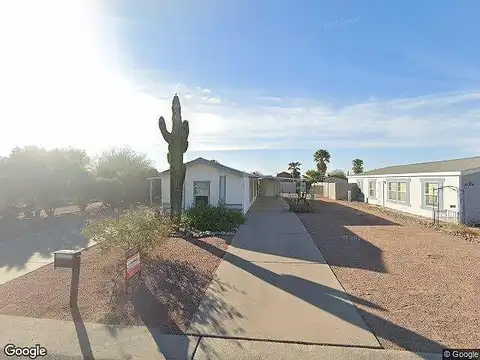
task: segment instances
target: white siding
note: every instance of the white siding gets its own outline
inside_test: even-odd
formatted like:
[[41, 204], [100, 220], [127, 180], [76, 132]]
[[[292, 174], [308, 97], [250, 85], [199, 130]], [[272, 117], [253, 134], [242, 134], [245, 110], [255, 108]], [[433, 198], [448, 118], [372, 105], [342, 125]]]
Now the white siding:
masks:
[[[188, 208], [192, 206], [194, 202], [194, 192], [193, 187], [194, 181], [210, 181], [210, 205], [217, 205], [220, 197], [220, 176], [226, 176], [226, 204], [241, 206], [244, 202], [244, 191], [243, 178], [230, 173], [224, 173], [213, 167], [208, 166], [204, 164], [198, 164], [187, 167], [184, 186], [184, 208]], [[161, 177], [162, 185], [162, 203], [165, 207], [170, 205], [170, 174], [166, 174]]]
[[[243, 178], [232, 174], [227, 174], [226, 185], [226, 204], [230, 204], [237, 205], [243, 204], [243, 200], [245, 195], [244, 189]], [[248, 197], [248, 192], [246, 192], [246, 193]]]
[[[463, 175], [461, 184], [464, 188], [465, 194], [464, 192], [465, 222], [468, 224], [476, 224], [480, 223], [480, 172], [476, 172], [468, 175]], [[464, 187], [467, 182], [473, 183], [473, 187]]]
[[246, 214], [259, 195], [259, 182], [258, 178], [244, 177], [243, 182], [243, 187], [245, 191], [243, 203], [244, 205], [243, 210]]
[[277, 192], [279, 183], [277, 180], [272, 180], [268, 179], [266, 180], [265, 181], [265, 196], [270, 197], [272, 197], [277, 196], [278, 190]]
[[169, 207], [170, 205], [170, 179], [169, 175], [170, 174], [161, 176], [161, 184], [162, 202], [162, 206], [166, 206]]
[[[353, 183], [362, 182], [362, 190], [368, 203], [376, 204], [405, 212], [427, 217], [432, 217], [433, 213], [432, 209], [427, 207], [423, 204], [423, 182], [428, 180], [433, 181], [438, 181], [445, 186], [450, 186], [459, 187], [459, 175], [446, 175], [431, 173], [433, 174], [422, 174], [419, 176], [406, 176], [402, 174], [388, 176], [356, 177], [352, 176], [348, 178], [348, 183]], [[388, 181], [407, 181], [407, 204], [397, 203], [388, 199]], [[447, 188], [440, 192], [440, 210], [452, 210], [459, 211], [459, 203], [458, 192], [452, 189]], [[369, 180], [375, 180], [375, 197], [369, 196]]]
[[244, 176], [242, 181], [243, 185], [242, 184], [243, 192], [243, 202], [242, 200], [243, 208], [243, 213], [245, 214], [249, 209], [253, 201], [250, 201], [250, 177], [246, 176]]

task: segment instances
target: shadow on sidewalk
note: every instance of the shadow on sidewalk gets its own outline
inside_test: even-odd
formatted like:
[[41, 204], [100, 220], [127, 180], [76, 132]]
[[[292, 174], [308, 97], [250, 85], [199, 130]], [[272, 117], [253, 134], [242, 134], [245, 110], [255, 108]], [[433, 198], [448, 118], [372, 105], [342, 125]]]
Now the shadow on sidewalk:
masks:
[[236, 236], [237, 240], [232, 246], [239, 249], [302, 261], [321, 263], [321, 258], [313, 248], [309, 235], [313, 238], [315, 245], [323, 255], [328, 255], [328, 265], [356, 268], [382, 273], [386, 273], [388, 271], [382, 259], [383, 255], [381, 249], [367, 240], [358, 236], [348, 229], [348, 226], [402, 226], [394, 222], [334, 203], [315, 201], [315, 212], [298, 214], [295, 216], [282, 205], [283, 199], [274, 198], [270, 199], [261, 198], [254, 203], [247, 214], [246, 225], [239, 228]]
[[83, 359], [88, 360], [94, 360], [94, 358], [88, 334], [81, 315], [77, 306], [71, 307], [71, 312], [72, 318], [74, 322], [75, 327], [80, 348]]
[[[197, 341], [189, 338], [185, 334], [196, 311], [202, 301], [209, 315], [204, 320], [214, 325], [219, 332], [226, 332], [222, 323], [217, 321], [218, 318], [237, 318], [243, 316], [230, 305], [221, 300], [221, 296], [205, 297], [206, 290], [211, 282], [217, 282], [221, 292], [232, 288], [227, 284], [220, 284], [216, 278], [212, 279], [206, 274], [200, 272], [189, 264], [185, 262], [166, 260], [159, 261], [153, 258], [144, 257], [142, 261], [142, 279], [126, 293], [124, 285], [115, 288], [110, 295], [110, 304], [111, 310], [102, 321], [111, 325], [106, 327], [113, 338], [119, 338], [118, 327], [112, 324], [128, 324], [137, 325], [141, 322], [145, 325], [156, 344], [158, 351], [167, 359], [190, 359], [193, 350], [197, 345]], [[210, 249], [216, 257], [222, 258], [225, 252], [212, 244]], [[202, 249], [201, 244], [207, 243], [197, 238], [193, 243]], [[240, 333], [243, 329], [238, 329]]]
[[[339, 318], [370, 331], [364, 322], [356, 323], [351, 322], [351, 313], [353, 309], [348, 301], [374, 309], [384, 310], [373, 303], [326, 286], [295, 276], [278, 274], [228, 252], [223, 259], [233, 265], [282, 290], [293, 295], [302, 300]], [[438, 343], [412, 331], [395, 324], [385, 319], [379, 317], [367, 311], [356, 308], [365, 319], [365, 316], [382, 325], [376, 327], [376, 335], [392, 342], [404, 349], [412, 351], [439, 352], [444, 346]], [[198, 245], [209, 251], [217, 251], [209, 247], [211, 245], [204, 243], [198, 243]], [[221, 322], [221, 317], [215, 315], [215, 321]]]
[[[132, 302], [135, 310], [145, 324], [150, 324], [152, 317], [159, 317], [164, 319], [163, 323], [169, 332], [176, 334], [183, 334], [183, 332], [171, 318], [169, 315], [169, 309], [157, 299], [148, 287], [141, 282], [131, 295]], [[146, 325], [151, 335], [157, 346], [158, 351], [167, 359], [190, 359], [192, 346], [190, 339], [186, 336], [182, 337], [180, 341], [170, 342], [166, 339], [171, 335], [165, 335], [165, 328], [157, 327]], [[192, 344], [194, 349], [196, 344]]]

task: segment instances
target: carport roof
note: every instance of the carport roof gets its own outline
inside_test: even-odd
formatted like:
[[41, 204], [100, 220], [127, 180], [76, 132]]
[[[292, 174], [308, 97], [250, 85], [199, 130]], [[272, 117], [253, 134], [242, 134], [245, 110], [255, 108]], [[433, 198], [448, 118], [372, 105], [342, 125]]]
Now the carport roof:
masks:
[[412, 173], [429, 173], [448, 172], [463, 171], [471, 169], [480, 168], [480, 156], [472, 157], [448, 160], [419, 163], [410, 164], [393, 166], [377, 169], [353, 175], [349, 177], [375, 175], [405, 174]]

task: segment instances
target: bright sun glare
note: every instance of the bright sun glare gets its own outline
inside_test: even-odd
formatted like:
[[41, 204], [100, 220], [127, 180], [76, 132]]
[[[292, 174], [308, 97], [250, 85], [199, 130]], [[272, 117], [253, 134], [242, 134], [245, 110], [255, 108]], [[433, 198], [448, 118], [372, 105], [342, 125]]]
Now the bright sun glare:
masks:
[[142, 133], [143, 142], [150, 132], [130, 126], [123, 126], [127, 120], [139, 119], [146, 113], [154, 115], [160, 105], [155, 98], [137, 92], [133, 83], [121, 75], [121, 51], [114, 33], [114, 22], [106, 22], [103, 10], [97, 1], [5, 1], [0, 4], [0, 42], [3, 48], [0, 60], [0, 95], [3, 100], [0, 115], [2, 130], [0, 134], [0, 154], [6, 155], [12, 147], [19, 145], [34, 144], [51, 148], [59, 146], [75, 146], [98, 150], [101, 142], [103, 146], [120, 146], [138, 139], [136, 132]]

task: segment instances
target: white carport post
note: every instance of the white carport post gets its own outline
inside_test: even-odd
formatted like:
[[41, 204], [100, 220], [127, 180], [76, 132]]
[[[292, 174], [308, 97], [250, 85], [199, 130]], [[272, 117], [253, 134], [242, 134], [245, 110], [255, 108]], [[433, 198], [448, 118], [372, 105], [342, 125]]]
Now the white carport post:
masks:
[[150, 206], [153, 206], [153, 179], [151, 178], [147, 179], [149, 180], [149, 192]]

